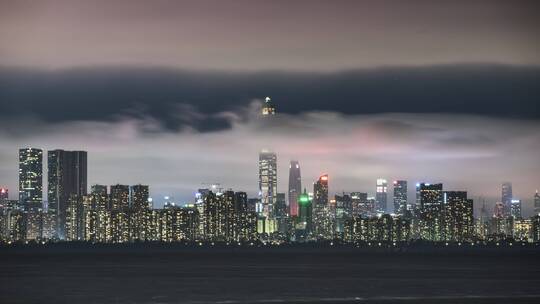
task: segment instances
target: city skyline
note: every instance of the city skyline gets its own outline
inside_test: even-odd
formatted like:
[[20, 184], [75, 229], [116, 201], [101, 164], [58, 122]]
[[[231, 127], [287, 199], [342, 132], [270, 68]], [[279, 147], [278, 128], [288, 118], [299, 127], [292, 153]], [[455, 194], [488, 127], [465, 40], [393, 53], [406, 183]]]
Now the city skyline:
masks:
[[[287, 168], [294, 159], [302, 165], [302, 188], [309, 190], [322, 174], [331, 177], [330, 195], [362, 192], [374, 197], [379, 211], [390, 212], [394, 209], [393, 181], [407, 182], [407, 204], [415, 204], [415, 183], [445, 184], [445, 190], [465, 191], [476, 200], [475, 213], [485, 201], [490, 208], [502, 200], [505, 214], [520, 206], [519, 211], [529, 216], [534, 210], [533, 194], [539, 187], [540, 114], [538, 107], [540, 64], [535, 37], [538, 31], [537, 4], [528, 0], [514, 6], [502, 1], [432, 5], [419, 0], [404, 4], [387, 1], [339, 1], [337, 6], [324, 1], [298, 1], [281, 10], [281, 1], [189, 2], [156, 1], [149, 11], [144, 1], [97, 2], [91, 7], [83, 1], [55, 1], [35, 5], [3, 1], [0, 40], [15, 36], [13, 43], [3, 44], [0, 71], [0, 187], [17, 189], [12, 154], [17, 148], [34, 147], [50, 155], [43, 157], [42, 197], [53, 205], [65, 204], [73, 189], [51, 195], [62, 182], [61, 159], [55, 167], [48, 164], [57, 149], [90, 151], [88, 171], [83, 157], [84, 193], [94, 184], [149, 184], [156, 207], [171, 201], [193, 203], [196, 190], [212, 183], [246, 192], [250, 198], [262, 198], [259, 208], [268, 214], [278, 206], [277, 195], [284, 192], [287, 203], [291, 194]], [[93, 45], [92, 52], [66, 38], [77, 35]], [[160, 35], [153, 35], [152, 43], [136, 40], [132, 33], [156, 34], [158, 27]], [[500, 184], [511, 181], [509, 195], [501, 197]], [[47, 170], [56, 168], [57, 181], [45, 181]], [[51, 49], [54, 36], [54, 47], [66, 51], [59, 57]], [[113, 40], [121, 34], [125, 40], [113, 47]], [[136, 52], [135, 43], [145, 49], [144, 55]], [[143, 21], [152, 22], [156, 27], [141, 27]], [[102, 35], [103, 25], [109, 25], [108, 35]], [[289, 35], [281, 35], [282, 26], [288, 28]], [[216, 35], [232, 39], [207, 39]], [[258, 38], [256, 45], [244, 37]], [[441, 52], [443, 45], [454, 51]], [[333, 38], [324, 34], [340, 32]], [[201, 26], [199, 18], [209, 21]], [[385, 36], [383, 44], [376, 35]], [[397, 47], [401, 52], [387, 51]]]
[[[371, 241], [385, 242], [385, 246], [409, 245], [419, 241], [448, 246], [450, 242], [459, 246], [464, 242], [498, 245], [502, 241], [511, 246], [513, 242], [534, 243], [540, 239], [540, 213], [529, 217], [522, 212], [522, 201], [514, 197], [512, 182], [501, 183], [501, 200], [495, 204], [491, 216], [482, 201], [482, 213], [474, 215], [474, 201], [464, 190], [450, 190], [441, 183], [415, 183], [415, 203], [407, 202], [407, 181], [394, 181], [394, 211], [389, 210], [387, 205], [388, 181], [379, 177], [376, 182], [376, 197], [369, 197], [369, 193], [355, 192], [332, 196], [329, 191], [330, 176], [323, 173], [313, 184], [313, 192], [290, 196], [287, 205], [286, 194], [276, 192], [276, 154], [266, 150], [259, 152], [259, 192], [257, 198], [250, 198], [246, 192], [220, 188], [222, 184], [213, 184], [208, 188], [198, 189], [193, 203], [181, 205], [168, 200], [162, 208], [156, 207], [151, 197], [149, 185], [92, 185], [90, 194], [87, 193], [87, 151], [67, 151], [59, 149], [48, 151], [47, 179], [49, 203], [42, 200], [43, 150], [34, 148], [21, 148], [19, 152], [19, 200], [9, 200], [3, 187], [0, 202], [0, 240], [9, 245], [13, 242], [34, 242], [81, 241], [97, 243], [164, 242], [187, 242], [201, 246], [202, 242], [234, 244], [287, 244], [311, 242], [339, 242], [345, 244], [361, 244], [371, 246]], [[298, 191], [299, 163], [291, 160], [290, 184], [294, 194]], [[263, 117], [275, 112], [262, 108]], [[539, 196], [536, 190], [534, 206], [537, 210]]]
[[535, 303], [540, 302], [540, 19], [540, 1], [536, 0], [116, 0], [0, 0], [0, 303], [421, 303]]
[[[112, 186], [123, 184], [120, 182], [115, 184], [99, 183], [87, 184], [87, 151], [67, 151], [60, 149], [56, 149], [48, 151], [36, 148], [20, 148], [19, 152], [21, 164], [26, 163], [26, 154], [32, 151], [31, 160], [35, 158], [34, 154], [38, 156], [47, 153], [49, 162], [53, 159], [63, 159], [64, 165], [71, 170], [77, 170], [81, 166], [84, 173], [70, 174], [66, 181], [71, 184], [82, 178], [82, 183], [79, 190], [67, 190], [64, 195], [49, 190], [51, 183], [58, 183], [61, 173], [57, 172], [61, 168], [60, 164], [50, 166], [41, 159], [41, 172], [36, 166], [32, 167], [32, 172], [38, 170], [42, 182], [41, 191], [43, 207], [57, 212], [58, 202], [50, 197], [64, 196], [63, 205], [70, 194], [85, 195], [87, 191], [95, 186], [108, 185]], [[255, 207], [257, 211], [269, 215], [276, 206], [276, 198], [279, 193], [285, 196], [288, 210], [290, 210], [290, 198], [287, 191], [275, 190], [276, 153], [264, 150], [259, 153], [259, 191], [241, 189], [218, 182], [214, 183], [202, 183], [192, 191], [193, 195], [184, 201], [178, 200], [172, 196], [167, 194], [162, 197], [150, 195], [153, 207], [162, 208], [172, 201], [180, 205], [190, 205], [197, 201], [198, 190], [208, 187], [212, 190], [221, 189], [238, 189], [249, 194], [249, 198], [258, 198], [261, 203]], [[377, 178], [375, 185], [372, 189], [360, 189], [336, 191], [329, 188], [328, 192], [329, 196], [345, 194], [364, 193], [373, 199], [379, 212], [401, 214], [401, 212], [395, 210], [395, 204], [405, 197], [406, 208], [410, 208], [419, 202], [419, 186], [432, 183], [416, 181], [416, 188], [407, 187], [408, 180], [394, 180], [389, 182], [382, 178]], [[525, 217], [536, 215], [538, 192], [536, 188], [533, 195], [524, 198], [513, 194], [513, 182], [505, 181], [499, 185], [500, 196], [491, 198], [480, 196], [474, 196], [476, 203], [473, 210], [475, 215], [479, 216], [482, 208], [486, 206], [493, 210], [492, 214], [497, 214], [496, 203], [501, 203], [505, 213], [510, 214], [513, 202], [519, 202], [519, 213]], [[291, 170], [294, 164], [299, 171], [299, 161], [290, 161], [288, 175], [286, 182], [291, 189], [291, 178], [296, 181], [296, 173], [291, 175]], [[315, 186], [320, 181], [321, 175], [319, 178], [308, 182], [303, 181], [303, 189], [307, 189], [311, 185]], [[386, 208], [382, 208], [377, 197], [378, 193], [384, 193], [384, 199], [386, 203]], [[269, 183], [270, 187], [264, 186], [268, 191], [270, 200], [268, 200], [261, 189], [261, 181], [265, 181], [262, 185]], [[10, 188], [4, 187], [2, 193], [6, 199], [15, 199], [12, 197], [6, 196]], [[454, 191], [458, 188], [452, 188], [443, 182], [438, 182], [445, 185], [445, 191]], [[84, 160], [83, 164], [74, 163], [74, 160], [80, 158], [81, 153]], [[404, 195], [401, 190], [395, 191], [403, 186], [407, 191]], [[19, 178], [20, 183], [24, 181], [23, 176], [28, 176], [26, 173]], [[26, 209], [26, 203], [17, 197], [21, 201], [21, 205]], [[323, 174], [325, 181], [329, 180], [328, 174]], [[63, 188], [78, 189], [71, 186], [64, 185]], [[31, 183], [37, 183], [33, 178]], [[134, 185], [142, 183], [131, 183]]]

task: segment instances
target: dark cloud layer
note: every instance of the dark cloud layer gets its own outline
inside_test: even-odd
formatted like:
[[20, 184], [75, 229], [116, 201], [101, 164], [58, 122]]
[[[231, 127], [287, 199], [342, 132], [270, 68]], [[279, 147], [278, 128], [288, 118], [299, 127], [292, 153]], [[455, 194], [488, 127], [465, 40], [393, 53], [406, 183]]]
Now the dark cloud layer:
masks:
[[230, 128], [230, 121], [221, 113], [228, 111], [237, 112], [254, 100], [268, 95], [272, 97], [281, 113], [297, 114], [308, 111], [328, 111], [347, 114], [402, 113], [455, 113], [517, 118], [540, 119], [540, 68], [493, 65], [442, 65], [444, 66], [370, 69], [353, 70], [333, 73], [277, 72], [241, 73], [139, 68], [105, 68], [58, 70], [53, 71], [5, 68], [0, 70], [0, 118], [5, 119], [31, 118], [51, 123], [71, 121], [113, 121], [127, 117], [143, 117], [153, 119], [169, 130], [176, 130], [188, 126], [200, 131], [209, 131]]

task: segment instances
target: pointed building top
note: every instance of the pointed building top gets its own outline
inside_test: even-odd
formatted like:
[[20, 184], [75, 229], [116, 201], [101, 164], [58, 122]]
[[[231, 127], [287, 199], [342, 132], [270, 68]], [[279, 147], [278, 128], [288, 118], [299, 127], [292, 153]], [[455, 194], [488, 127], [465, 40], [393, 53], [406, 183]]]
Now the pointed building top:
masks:
[[265, 99], [265, 103], [262, 108], [262, 115], [264, 116], [268, 116], [275, 115], [275, 108], [272, 102], [270, 97], [266, 97]]

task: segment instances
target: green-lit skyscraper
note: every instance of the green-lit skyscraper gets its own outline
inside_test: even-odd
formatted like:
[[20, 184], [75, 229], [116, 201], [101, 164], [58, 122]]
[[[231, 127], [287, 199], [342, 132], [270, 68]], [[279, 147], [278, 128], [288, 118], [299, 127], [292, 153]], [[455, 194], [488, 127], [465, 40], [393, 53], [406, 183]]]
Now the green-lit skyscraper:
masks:
[[296, 234], [296, 239], [299, 241], [304, 240], [308, 237], [312, 230], [312, 205], [311, 200], [308, 193], [304, 189], [304, 193], [300, 194], [298, 198], [298, 216], [296, 220], [295, 228]]

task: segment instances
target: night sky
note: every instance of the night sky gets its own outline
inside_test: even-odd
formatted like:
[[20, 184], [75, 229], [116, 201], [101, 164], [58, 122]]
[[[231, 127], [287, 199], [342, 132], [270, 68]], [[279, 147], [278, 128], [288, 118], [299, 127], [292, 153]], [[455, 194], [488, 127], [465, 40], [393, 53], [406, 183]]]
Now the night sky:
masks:
[[[409, 180], [411, 190], [417, 181], [443, 182], [447, 190], [468, 190], [474, 198], [485, 197], [489, 206], [500, 197], [500, 182], [513, 181], [515, 196], [523, 200], [525, 215], [530, 215], [533, 192], [540, 187], [540, 6], [537, 1], [277, 1], [0, 1], [0, 186], [8, 186], [13, 199], [17, 191], [17, 151], [21, 147], [80, 149], [89, 151], [89, 184], [147, 183], [159, 207], [165, 194], [180, 202], [190, 201], [201, 184], [219, 182], [225, 187], [257, 194], [258, 150], [271, 147], [278, 155], [278, 192], [287, 192], [288, 161], [296, 158], [301, 164], [303, 185], [311, 189], [313, 181], [322, 173], [330, 174], [330, 192], [353, 191], [374, 192], [377, 177]], [[279, 114], [273, 121], [261, 121], [256, 114], [265, 96], [271, 96]]]

